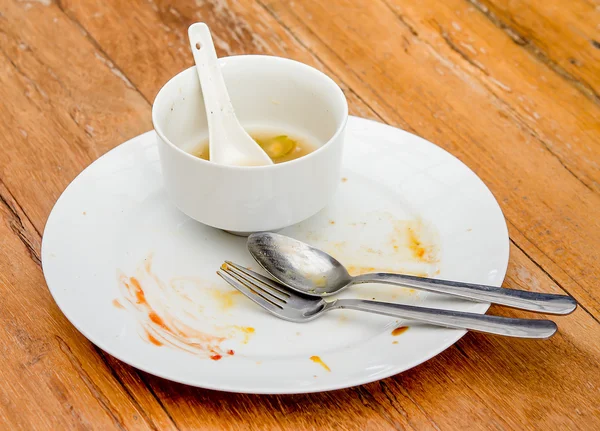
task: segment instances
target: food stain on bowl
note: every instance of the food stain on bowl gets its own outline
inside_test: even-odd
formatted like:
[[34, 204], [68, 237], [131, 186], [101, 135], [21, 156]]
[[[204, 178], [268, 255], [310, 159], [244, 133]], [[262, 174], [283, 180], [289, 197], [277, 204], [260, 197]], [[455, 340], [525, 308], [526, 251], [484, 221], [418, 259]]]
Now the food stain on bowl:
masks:
[[168, 346], [215, 360], [234, 355], [235, 351], [229, 347], [231, 343], [246, 344], [254, 332], [254, 328], [237, 325], [217, 323], [217, 317], [234, 306], [234, 290], [228, 291], [202, 283], [199, 279], [192, 277], [173, 277], [166, 283], [152, 270], [153, 256], [149, 255], [131, 276], [119, 270], [117, 275], [119, 287], [123, 296], [123, 301], [115, 300], [112, 305], [118, 304], [135, 315], [139, 324], [139, 332], [143, 339], [156, 346]]
[[326, 371], [331, 372], [331, 370], [328, 365], [323, 362], [323, 361], [319, 356], [315, 355], [310, 357], [310, 360], [318, 364], [323, 367]]

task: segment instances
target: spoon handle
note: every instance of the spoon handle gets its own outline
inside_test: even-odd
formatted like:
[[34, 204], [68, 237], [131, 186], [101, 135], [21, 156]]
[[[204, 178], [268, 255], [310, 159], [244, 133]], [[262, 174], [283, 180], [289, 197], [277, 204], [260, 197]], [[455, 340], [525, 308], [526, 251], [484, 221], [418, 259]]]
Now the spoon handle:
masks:
[[510, 318], [489, 315], [419, 307], [400, 304], [366, 300], [350, 299], [339, 299], [328, 304], [326, 309], [351, 309], [401, 318], [415, 320], [439, 326], [458, 329], [463, 329], [485, 333], [520, 338], [530, 338], [545, 339], [550, 337], [558, 330], [554, 321], [546, 320]]
[[576, 309], [577, 303], [572, 297], [563, 295], [539, 293], [491, 286], [419, 277], [401, 274], [383, 273], [373, 273], [360, 275], [354, 278], [353, 283], [362, 283], [373, 282], [396, 285], [439, 293], [458, 296], [482, 302], [488, 302], [520, 309], [551, 314], [569, 314]]

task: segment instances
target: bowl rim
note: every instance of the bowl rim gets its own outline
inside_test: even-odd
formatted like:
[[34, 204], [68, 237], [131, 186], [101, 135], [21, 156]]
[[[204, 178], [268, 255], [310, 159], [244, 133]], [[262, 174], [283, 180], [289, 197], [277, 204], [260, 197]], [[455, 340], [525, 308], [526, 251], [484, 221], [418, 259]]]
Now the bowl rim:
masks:
[[235, 55], [218, 58], [219, 62], [235, 61], [235, 62], [247, 59], [260, 59], [270, 61], [281, 62], [291, 64], [317, 76], [331, 84], [337, 91], [342, 104], [343, 114], [343, 118], [328, 141], [312, 152], [296, 159], [276, 164], [259, 166], [248, 166], [222, 165], [201, 159], [185, 151], [170, 141], [165, 135], [158, 124], [157, 119], [157, 114], [155, 108], [157, 100], [159, 99], [169, 84], [191, 70], [197, 67], [194, 65], [181, 71], [169, 79], [161, 88], [156, 95], [152, 104], [152, 121], [155, 131], [164, 143], [171, 147], [183, 155], [201, 166], [210, 166], [216, 168], [230, 169], [238, 171], [249, 170], [255, 171], [260, 170], [272, 170], [281, 169], [310, 159], [316, 157], [336, 140], [345, 129], [349, 116], [347, 99], [342, 89], [331, 77], [317, 69], [304, 63], [291, 59], [283, 57], [266, 55]]

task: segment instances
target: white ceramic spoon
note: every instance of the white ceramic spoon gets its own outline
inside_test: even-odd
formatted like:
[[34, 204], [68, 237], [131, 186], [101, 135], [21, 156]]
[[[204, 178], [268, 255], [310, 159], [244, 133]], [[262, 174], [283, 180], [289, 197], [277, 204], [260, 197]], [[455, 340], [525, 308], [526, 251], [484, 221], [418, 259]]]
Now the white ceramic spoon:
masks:
[[269, 165], [274, 163], [265, 152], [249, 135], [240, 124], [235, 114], [217, 59], [216, 53], [210, 31], [207, 25], [203, 23], [195, 23], [188, 28], [188, 35], [202, 90], [208, 123], [210, 160], [219, 164], [245, 166]]

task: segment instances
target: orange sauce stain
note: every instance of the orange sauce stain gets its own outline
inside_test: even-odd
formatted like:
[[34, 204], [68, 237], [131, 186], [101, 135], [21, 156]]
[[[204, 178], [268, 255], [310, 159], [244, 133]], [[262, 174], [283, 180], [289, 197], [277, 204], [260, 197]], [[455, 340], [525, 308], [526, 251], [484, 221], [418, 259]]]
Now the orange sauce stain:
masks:
[[343, 182], [347, 182], [349, 180], [345, 177], [344, 177], [340, 180]]
[[113, 306], [116, 308], [121, 309], [125, 309], [125, 307], [120, 303], [118, 299], [114, 299], [112, 302]]
[[138, 280], [134, 277], [130, 277], [129, 281], [131, 282], [135, 289], [135, 291], [134, 291], [137, 301], [138, 304], [147, 304], [146, 297], [145, 299], [145, 294]]
[[405, 332], [409, 329], [409, 327], [403, 326], [395, 328], [392, 332], [391, 331], [392, 336], [398, 336]]
[[322, 360], [320, 357], [315, 355], [310, 357], [310, 360], [322, 366], [326, 371], [330, 372], [331, 370]]
[[[118, 278], [119, 284], [125, 300], [136, 310], [139, 322], [146, 334], [147, 341], [158, 346], [166, 345], [192, 353], [204, 354], [214, 360], [219, 360], [225, 355], [234, 355], [234, 350], [223, 351], [219, 345], [228, 337], [242, 334], [246, 343], [253, 332], [255, 328], [234, 326], [216, 329], [220, 331], [231, 329], [236, 329], [236, 331], [227, 333], [227, 337], [210, 334], [190, 326], [169, 313], [169, 308], [155, 307], [147, 300], [153, 298], [152, 291], [165, 292], [169, 289], [180, 297], [180, 292], [173, 287], [178, 285], [172, 279], [170, 283], [165, 283], [152, 272], [152, 255], [144, 261], [143, 267], [137, 269], [135, 277], [129, 277], [124, 274], [120, 273]], [[113, 303], [116, 307], [125, 308], [116, 299]], [[227, 305], [231, 301], [230, 295], [238, 291], [228, 293]], [[163, 305], [156, 299], [156, 305]], [[146, 296], [145, 287], [147, 291], [150, 296]], [[187, 310], [182, 311], [188, 314]]]
[[436, 248], [434, 244], [430, 244], [422, 239], [420, 234], [423, 229], [423, 223], [419, 221], [394, 220], [394, 228], [389, 240], [395, 253], [400, 253], [408, 249], [412, 258], [418, 262], [429, 263], [437, 262]]
[[162, 346], [163, 344], [162, 342], [157, 339], [149, 333], [147, 332], [148, 341], [153, 344], [157, 346]]
[[153, 311], [151, 311], [148, 315], [149, 319], [154, 323], [163, 328], [167, 328], [166, 327], [164, 320]]
[[398, 344], [398, 341], [393, 341], [392, 344]]
[[409, 247], [413, 254], [413, 256], [419, 259], [422, 259], [426, 252], [426, 251], [417, 235], [413, 229], [409, 227], [407, 230], [408, 234]]
[[225, 271], [229, 269], [229, 268], [228, 264], [224, 262], [221, 266], [220, 269], [224, 270]]
[[335, 221], [333, 220], [329, 220], [329, 224], [332, 225], [336, 224], [335, 223]]

